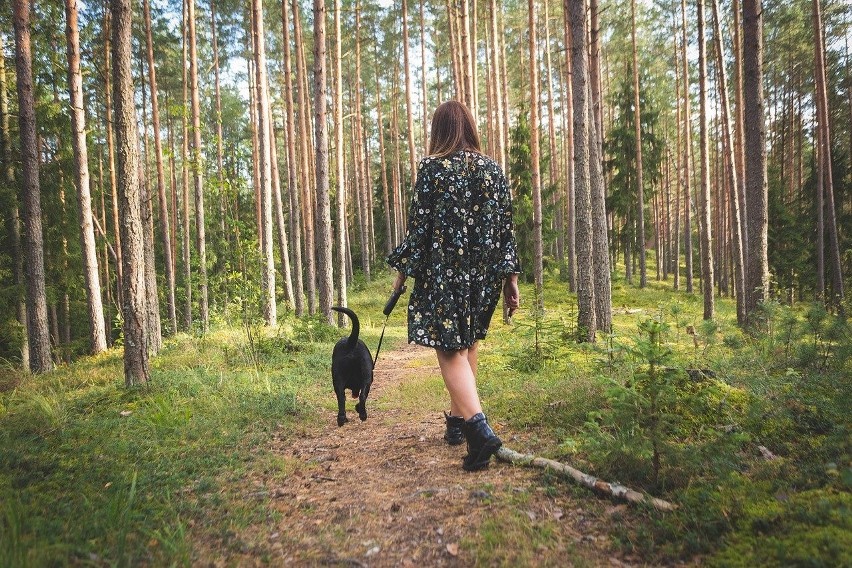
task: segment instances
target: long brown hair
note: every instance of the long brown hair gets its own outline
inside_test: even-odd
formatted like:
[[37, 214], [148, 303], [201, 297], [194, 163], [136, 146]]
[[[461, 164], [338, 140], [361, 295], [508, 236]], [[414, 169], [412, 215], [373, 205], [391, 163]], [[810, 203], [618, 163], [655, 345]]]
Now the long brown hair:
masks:
[[432, 116], [431, 133], [428, 155], [434, 157], [444, 157], [458, 150], [467, 149], [481, 153], [480, 141], [472, 114], [464, 104], [454, 100], [450, 100], [439, 105]]

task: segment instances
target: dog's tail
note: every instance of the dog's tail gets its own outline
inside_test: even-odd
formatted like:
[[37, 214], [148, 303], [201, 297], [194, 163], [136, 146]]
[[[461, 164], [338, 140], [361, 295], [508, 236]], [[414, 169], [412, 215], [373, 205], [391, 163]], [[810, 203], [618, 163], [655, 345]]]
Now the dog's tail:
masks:
[[348, 316], [352, 321], [352, 330], [347, 342], [347, 347], [354, 348], [359, 338], [360, 328], [359, 320], [357, 316], [350, 308], [334, 306], [330, 308], [335, 311], [340, 312]]

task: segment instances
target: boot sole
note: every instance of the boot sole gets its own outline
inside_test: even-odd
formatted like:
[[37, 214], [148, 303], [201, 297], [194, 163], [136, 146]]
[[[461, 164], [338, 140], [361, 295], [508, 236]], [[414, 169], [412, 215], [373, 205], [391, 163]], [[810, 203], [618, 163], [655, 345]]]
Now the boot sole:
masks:
[[466, 471], [476, 471], [487, 468], [489, 464], [491, 456], [497, 453], [497, 451], [502, 447], [502, 441], [495, 436], [494, 438], [486, 442], [474, 460], [469, 459], [470, 455], [466, 456], [463, 462], [463, 469]]

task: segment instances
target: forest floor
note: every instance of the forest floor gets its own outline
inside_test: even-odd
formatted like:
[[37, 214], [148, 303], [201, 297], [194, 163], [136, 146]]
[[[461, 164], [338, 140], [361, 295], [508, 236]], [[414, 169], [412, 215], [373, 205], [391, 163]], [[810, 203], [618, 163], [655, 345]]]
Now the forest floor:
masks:
[[[607, 499], [550, 472], [493, 461], [487, 471], [468, 473], [460, 469], [464, 446], [450, 447], [442, 440], [447, 394], [431, 350], [406, 345], [405, 309], [392, 313], [368, 403], [368, 421], [360, 422], [349, 399], [349, 423], [338, 428], [329, 367], [334, 342], [349, 332], [283, 309], [274, 330], [247, 318], [238, 305], [220, 308], [208, 333], [197, 330], [171, 335], [151, 364], [151, 383], [141, 388], [125, 388], [120, 347], [34, 377], [0, 361], [0, 567], [83, 566], [618, 566], [622, 565], [797, 566], [852, 566], [852, 412], [852, 326], [815, 305], [766, 306], [764, 332], [746, 334], [736, 324], [734, 302], [721, 298], [716, 321], [703, 322], [701, 296], [674, 291], [667, 282], [650, 282], [646, 290], [613, 280], [614, 330], [593, 344], [576, 342], [576, 304], [562, 282], [551, 276], [544, 283], [545, 317], [536, 320], [531, 285], [521, 284], [522, 309], [510, 326], [495, 320], [479, 351], [478, 386], [485, 410], [507, 448], [561, 461], [596, 476], [675, 503], [677, 511], [664, 512]], [[361, 318], [361, 337], [372, 351], [378, 342], [390, 274], [352, 287], [348, 303]], [[687, 369], [710, 369], [716, 376], [692, 378]]]
[[[625, 566], [631, 563], [611, 548], [607, 537], [614, 517], [627, 506], [554, 490], [542, 472], [493, 461], [487, 470], [469, 473], [460, 468], [465, 445], [451, 447], [443, 440], [444, 422], [439, 399], [429, 396], [400, 405], [399, 400], [421, 392], [417, 385], [441, 375], [432, 351], [408, 345], [381, 354], [368, 404], [369, 419], [362, 423], [353, 411], [353, 401], [348, 401], [349, 422], [339, 429], [331, 411], [318, 422], [298, 426], [295, 431], [278, 431], [271, 442], [271, 450], [282, 457], [292, 470], [286, 480], [256, 472], [246, 481], [244, 499], [271, 500], [270, 508], [279, 513], [276, 521], [245, 528], [241, 538], [246, 542], [268, 541], [265, 545], [244, 547], [248, 552], [229, 559], [224, 563], [252, 564], [256, 559], [251, 550], [270, 549], [272, 564], [348, 566], [467, 566], [474, 565], [553, 566]], [[496, 427], [508, 446], [524, 448], [522, 436], [497, 422]], [[222, 548], [214, 542], [201, 553], [202, 563], [220, 564]]]

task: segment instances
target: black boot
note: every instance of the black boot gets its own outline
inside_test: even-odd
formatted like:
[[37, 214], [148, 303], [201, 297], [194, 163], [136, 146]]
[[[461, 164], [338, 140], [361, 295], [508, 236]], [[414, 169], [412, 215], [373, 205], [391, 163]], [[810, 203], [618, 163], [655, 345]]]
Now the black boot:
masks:
[[463, 469], [467, 471], [475, 471], [487, 467], [491, 456], [495, 454], [502, 445], [502, 441], [494, 433], [487, 422], [486, 416], [482, 413], [478, 413], [463, 423], [463, 430], [468, 448], [468, 454], [463, 461]]
[[449, 445], [454, 446], [463, 443], [465, 439], [462, 431], [462, 427], [465, 421], [463, 417], [450, 415], [444, 412], [444, 414], [446, 421], [446, 431], [443, 438]]

